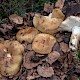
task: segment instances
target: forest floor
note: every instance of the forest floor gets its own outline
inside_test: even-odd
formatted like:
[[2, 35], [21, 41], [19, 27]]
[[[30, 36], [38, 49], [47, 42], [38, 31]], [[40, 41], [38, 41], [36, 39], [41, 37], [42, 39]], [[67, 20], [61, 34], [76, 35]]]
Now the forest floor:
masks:
[[[71, 32], [67, 32], [68, 31], [64, 32], [58, 32], [54, 34], [56, 35], [54, 35], [57, 41], [52, 49], [53, 51], [57, 51], [60, 55], [60, 56], [56, 61], [51, 64], [45, 60], [48, 58], [48, 55], [46, 54], [47, 55], [43, 54], [45, 55], [36, 54], [32, 49], [32, 43], [25, 42], [21, 43], [26, 46], [25, 49], [25, 53], [23, 55], [23, 60], [19, 71], [16, 75], [12, 76], [5, 77], [5, 76], [0, 75], [0, 80], [80, 80], [80, 47], [79, 45], [79, 50], [75, 51], [75, 52], [70, 50], [69, 47], [69, 43], [71, 35]], [[1, 24], [0, 25], [0, 42], [7, 40], [16, 40], [16, 36], [17, 32], [26, 26], [34, 27], [33, 22], [33, 18], [36, 12], [30, 12], [32, 11], [28, 12], [30, 11], [26, 12], [24, 16], [23, 17], [23, 24], [17, 24], [13, 22], [10, 22], [9, 18], [5, 18], [3, 19]], [[80, 1], [78, 0], [65, 0], [64, 6], [63, 6], [62, 11], [65, 15], [67, 19], [68, 16], [74, 15], [75, 16], [80, 16]], [[43, 9], [40, 9], [42, 10], [37, 13], [40, 13], [42, 15], [48, 16], [48, 14], [52, 12], [52, 9], [53, 11], [55, 7], [54, 4], [46, 3], [46, 5], [44, 5]], [[43, 73], [37, 73], [40, 71], [41, 67], [44, 67], [45, 68]], [[52, 68], [53, 72], [53, 75], [52, 72], [48, 71], [45, 71], [50, 68], [51, 68]], [[46, 74], [46, 77], [43, 76]], [[52, 76], [47, 76], [50, 75]], [[5, 25], [2, 25], [3, 24]]]

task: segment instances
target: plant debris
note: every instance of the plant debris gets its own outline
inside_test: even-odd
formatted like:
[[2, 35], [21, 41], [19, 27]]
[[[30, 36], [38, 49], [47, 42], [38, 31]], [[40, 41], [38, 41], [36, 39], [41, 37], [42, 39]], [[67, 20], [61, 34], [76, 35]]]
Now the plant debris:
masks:
[[52, 77], [50, 76], [54, 75], [54, 71], [52, 67], [50, 67], [45, 64], [44, 63], [41, 67], [40, 64], [37, 68], [37, 70], [38, 74], [42, 76], [43, 77]]

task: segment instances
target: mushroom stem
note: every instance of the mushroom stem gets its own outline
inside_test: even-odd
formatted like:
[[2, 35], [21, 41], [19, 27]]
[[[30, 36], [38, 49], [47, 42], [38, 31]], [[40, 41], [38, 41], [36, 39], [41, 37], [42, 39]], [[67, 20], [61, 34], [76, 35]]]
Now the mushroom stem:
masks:
[[71, 38], [70, 39], [69, 46], [73, 51], [74, 49], [74, 51], [78, 49], [78, 46], [80, 34], [80, 17], [76, 16], [69, 16], [67, 19], [62, 22], [59, 28], [59, 31], [65, 31], [72, 32]]
[[7, 58], [11, 58], [11, 54], [9, 52], [7, 55]]
[[75, 25], [72, 29], [72, 35], [71, 36], [69, 45], [72, 50], [77, 50], [78, 48], [79, 41], [80, 35], [80, 27], [76, 26]]

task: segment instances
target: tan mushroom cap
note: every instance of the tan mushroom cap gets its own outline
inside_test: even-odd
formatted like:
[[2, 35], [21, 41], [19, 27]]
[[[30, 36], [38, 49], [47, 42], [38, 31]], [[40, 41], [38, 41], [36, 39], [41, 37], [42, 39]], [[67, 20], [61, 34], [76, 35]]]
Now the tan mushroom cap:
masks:
[[16, 35], [16, 37], [19, 42], [25, 41], [31, 43], [36, 35], [39, 33], [38, 30], [32, 27], [27, 27], [29, 28], [21, 29]]
[[50, 17], [55, 18], [62, 19], [62, 22], [64, 20], [65, 16], [62, 12], [61, 9], [57, 8], [55, 8], [52, 13], [52, 16]]
[[33, 19], [33, 23], [35, 27], [36, 28], [42, 32], [46, 33], [51, 34], [58, 32], [58, 30], [57, 30], [60, 25], [62, 21], [62, 19], [55, 18], [47, 17], [49, 16], [44, 16], [39, 14], [35, 14], [34, 18]]
[[24, 51], [24, 47], [17, 41], [10, 41], [10, 42], [6, 44], [7, 43], [2, 44], [4, 43], [0, 43], [0, 73], [5, 76], [9, 76], [14, 75], [19, 71], [22, 60], [22, 54]]
[[32, 49], [36, 52], [42, 54], [49, 54], [51, 52], [52, 48], [56, 42], [56, 40], [52, 35], [48, 34], [41, 33], [37, 35], [36, 35], [33, 41], [32, 45]]

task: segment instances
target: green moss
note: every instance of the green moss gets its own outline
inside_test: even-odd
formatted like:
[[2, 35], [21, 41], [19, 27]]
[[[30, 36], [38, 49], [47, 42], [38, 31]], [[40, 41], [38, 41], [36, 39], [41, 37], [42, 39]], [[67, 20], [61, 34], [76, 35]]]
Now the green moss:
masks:
[[[2, 19], [7, 17], [11, 14], [15, 13], [19, 15], [23, 16], [25, 12], [33, 12], [31, 11], [37, 12], [42, 10], [44, 5], [44, 3], [46, 3], [50, 2], [52, 4], [56, 2], [58, 0], [33, 0], [33, 3], [32, 0], [2, 0], [4, 1], [0, 2], [0, 23]], [[35, 3], [34, 4], [34, 2], [35, 2]]]

